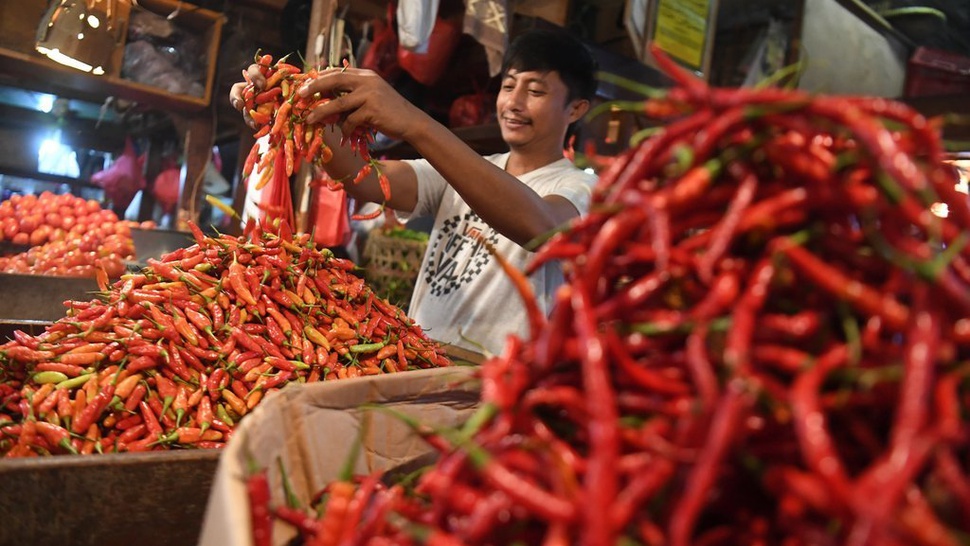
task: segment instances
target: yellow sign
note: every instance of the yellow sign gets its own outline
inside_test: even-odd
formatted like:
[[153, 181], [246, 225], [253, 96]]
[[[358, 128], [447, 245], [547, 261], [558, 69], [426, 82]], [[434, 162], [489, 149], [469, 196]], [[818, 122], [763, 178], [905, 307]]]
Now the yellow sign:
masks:
[[700, 71], [703, 67], [706, 42], [710, 23], [711, 0], [658, 0], [655, 27], [653, 39], [662, 50], [693, 68]]

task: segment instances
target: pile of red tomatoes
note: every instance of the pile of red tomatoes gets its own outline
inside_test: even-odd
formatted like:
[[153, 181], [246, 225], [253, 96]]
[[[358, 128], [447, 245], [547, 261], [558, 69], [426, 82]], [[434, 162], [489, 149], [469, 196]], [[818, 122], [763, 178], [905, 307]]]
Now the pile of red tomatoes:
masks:
[[119, 220], [114, 211], [103, 209], [98, 201], [72, 195], [44, 192], [39, 195], [15, 195], [0, 204], [0, 241], [31, 247], [27, 250], [12, 256], [0, 257], [1, 272], [84, 277], [94, 277], [99, 266], [104, 268], [110, 278], [118, 277], [125, 272], [125, 261], [133, 258], [134, 248], [130, 231], [131, 227], [153, 228], [151, 221], [142, 224]]

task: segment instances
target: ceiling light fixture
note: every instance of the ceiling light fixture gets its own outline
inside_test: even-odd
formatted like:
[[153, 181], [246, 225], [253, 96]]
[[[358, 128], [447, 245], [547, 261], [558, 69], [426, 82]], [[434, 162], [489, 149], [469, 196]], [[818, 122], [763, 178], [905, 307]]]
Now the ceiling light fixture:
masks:
[[117, 44], [118, 25], [115, 19], [116, 5], [117, 0], [55, 0], [41, 21], [37, 31], [36, 50], [54, 61], [78, 70], [96, 75], [102, 75], [109, 71], [113, 54]]

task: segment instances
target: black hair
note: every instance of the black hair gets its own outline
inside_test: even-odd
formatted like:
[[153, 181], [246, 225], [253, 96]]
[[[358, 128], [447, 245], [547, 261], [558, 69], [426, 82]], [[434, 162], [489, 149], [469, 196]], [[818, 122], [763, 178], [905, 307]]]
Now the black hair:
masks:
[[512, 41], [505, 55], [501, 72], [503, 78], [511, 68], [520, 71], [556, 72], [568, 89], [567, 101], [578, 99], [593, 100], [597, 87], [596, 72], [598, 67], [595, 59], [587, 46], [575, 36], [562, 29], [535, 29], [521, 34]]

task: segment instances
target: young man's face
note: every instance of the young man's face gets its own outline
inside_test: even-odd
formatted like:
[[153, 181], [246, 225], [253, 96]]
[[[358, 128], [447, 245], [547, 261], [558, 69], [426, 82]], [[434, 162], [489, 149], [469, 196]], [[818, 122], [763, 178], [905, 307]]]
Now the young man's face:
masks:
[[509, 69], [502, 81], [496, 104], [497, 116], [503, 138], [512, 149], [543, 149], [555, 147], [562, 148], [563, 140], [567, 126], [581, 116], [577, 103], [585, 101], [567, 101], [568, 89], [556, 72], [521, 71]]

